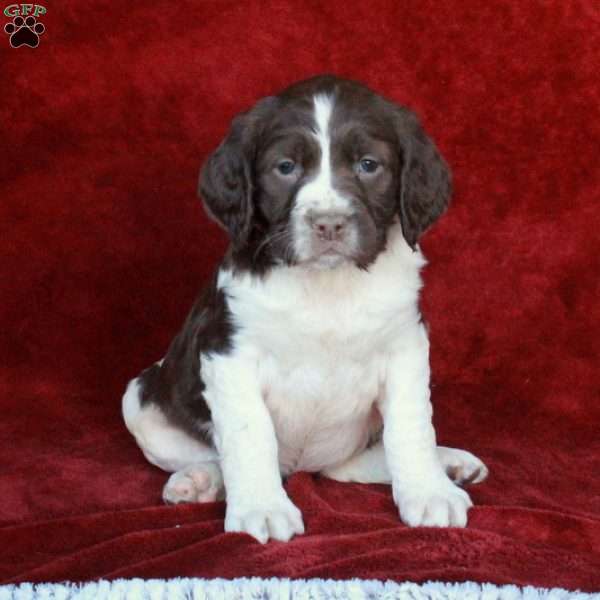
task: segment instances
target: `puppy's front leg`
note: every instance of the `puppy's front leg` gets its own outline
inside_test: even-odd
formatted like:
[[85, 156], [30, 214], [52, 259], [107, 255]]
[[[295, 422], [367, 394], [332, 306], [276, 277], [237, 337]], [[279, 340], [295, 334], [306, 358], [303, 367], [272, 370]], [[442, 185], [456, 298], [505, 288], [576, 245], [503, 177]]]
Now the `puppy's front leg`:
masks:
[[467, 512], [472, 503], [467, 493], [455, 485], [447, 476], [438, 457], [435, 434], [431, 420], [432, 414], [429, 386], [430, 373], [429, 364], [429, 344], [425, 328], [421, 323], [400, 339], [389, 360], [384, 390], [379, 403], [384, 422], [383, 439], [387, 463], [391, 474], [393, 495], [402, 520], [409, 526], [453, 526], [464, 527], [467, 522]]
[[226, 506], [225, 532], [246, 532], [262, 543], [266, 543], [270, 538], [287, 542], [294, 534], [303, 534], [304, 528], [301, 513], [288, 497], [282, 485], [279, 467], [277, 442], [273, 424], [262, 396], [256, 374], [256, 363], [248, 358], [216, 355], [203, 360], [203, 375], [206, 385], [205, 397], [210, 407], [213, 421], [215, 442], [219, 455], [226, 493]]

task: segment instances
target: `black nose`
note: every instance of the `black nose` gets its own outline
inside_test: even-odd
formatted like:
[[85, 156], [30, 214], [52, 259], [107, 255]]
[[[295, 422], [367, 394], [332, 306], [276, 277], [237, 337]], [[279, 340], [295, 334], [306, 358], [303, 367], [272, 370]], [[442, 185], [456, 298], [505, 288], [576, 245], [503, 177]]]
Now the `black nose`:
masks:
[[318, 213], [310, 216], [309, 221], [314, 232], [319, 239], [326, 241], [333, 241], [340, 240], [344, 237], [349, 220], [348, 216], [336, 213]]

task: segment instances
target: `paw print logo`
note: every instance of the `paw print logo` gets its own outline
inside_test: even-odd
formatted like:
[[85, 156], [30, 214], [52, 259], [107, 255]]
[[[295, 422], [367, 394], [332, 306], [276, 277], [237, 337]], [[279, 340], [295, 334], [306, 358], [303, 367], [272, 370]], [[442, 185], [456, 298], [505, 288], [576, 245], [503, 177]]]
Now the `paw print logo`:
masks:
[[5, 25], [4, 30], [10, 37], [10, 43], [11, 47], [16, 48], [25, 45], [34, 48], [38, 46], [39, 42], [39, 36], [44, 33], [45, 29], [44, 25], [37, 20], [33, 15], [24, 18], [21, 16], [15, 16], [12, 22]]

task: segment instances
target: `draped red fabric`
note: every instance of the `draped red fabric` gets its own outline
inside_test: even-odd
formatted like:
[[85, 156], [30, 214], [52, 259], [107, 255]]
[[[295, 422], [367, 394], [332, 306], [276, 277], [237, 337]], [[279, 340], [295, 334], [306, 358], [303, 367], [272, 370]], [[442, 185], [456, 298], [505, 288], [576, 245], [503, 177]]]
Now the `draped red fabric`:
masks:
[[[600, 262], [600, 6], [593, 0], [363, 2], [269, 1], [50, 2], [36, 19], [45, 26], [37, 47], [11, 47], [8, 33], [1, 32], [0, 171], [0, 582], [86, 580], [102, 577], [267, 576], [506, 582], [600, 590]], [[475, 504], [467, 529], [410, 529], [399, 522], [389, 487], [337, 483], [300, 473], [286, 483], [289, 494], [304, 514], [308, 532], [289, 543], [258, 544], [245, 534], [223, 534], [224, 504], [166, 507], [159, 498], [166, 475], [146, 462], [120, 420], [120, 398], [127, 380], [161, 356], [226, 247], [226, 237], [203, 213], [195, 191], [198, 166], [224, 135], [233, 116], [260, 98], [302, 78], [325, 72], [351, 77], [416, 110], [454, 171], [455, 193], [450, 211], [421, 242], [428, 260], [422, 306], [431, 331], [434, 417], [440, 443], [472, 450], [490, 465], [490, 480], [470, 490]]]

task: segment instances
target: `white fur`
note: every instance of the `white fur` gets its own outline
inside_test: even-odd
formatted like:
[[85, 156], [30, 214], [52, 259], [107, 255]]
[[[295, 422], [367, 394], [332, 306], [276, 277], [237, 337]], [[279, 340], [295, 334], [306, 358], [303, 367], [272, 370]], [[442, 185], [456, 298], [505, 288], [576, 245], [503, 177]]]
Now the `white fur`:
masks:
[[[392, 483], [392, 476], [385, 455], [385, 449], [381, 441], [367, 448], [364, 452], [357, 454], [341, 465], [328, 468], [322, 471], [324, 476], [343, 482], [376, 483], [387, 484]], [[460, 482], [479, 483], [487, 477], [488, 471], [484, 464], [474, 455], [464, 450], [439, 446], [436, 449], [439, 460], [443, 466], [445, 471], [451, 471], [455, 480]]]
[[[416, 304], [421, 283], [419, 271], [425, 262], [420, 252], [413, 253], [404, 241], [399, 224], [390, 230], [388, 248], [365, 273], [349, 263], [328, 271], [299, 267], [277, 267], [263, 277], [220, 271], [218, 286], [225, 292], [236, 326], [232, 352], [225, 355], [201, 355], [202, 372], [206, 387], [205, 396], [211, 410], [228, 500], [228, 514], [234, 515], [225, 529], [247, 531], [262, 541], [268, 538], [287, 539], [302, 526], [281, 485], [280, 474], [299, 470], [318, 471], [340, 467], [366, 448], [369, 437], [380, 425], [383, 415], [386, 462], [389, 466], [394, 493], [402, 518], [411, 525], [464, 526], [470, 501], [466, 493], [448, 480], [436, 449], [429, 398], [428, 341]], [[269, 525], [273, 519], [280, 531]]]
[[[300, 267], [279, 267], [260, 279], [247, 274], [234, 276], [228, 271], [221, 271], [218, 284], [227, 294], [230, 309], [239, 328], [234, 338], [232, 354], [201, 359], [204, 380], [223, 362], [228, 384], [243, 389], [246, 396], [250, 389], [265, 401], [278, 436], [279, 463], [284, 474], [299, 470], [315, 471], [344, 461], [367, 444], [369, 431], [381, 424], [374, 403], [379, 398], [390, 350], [397, 340], [418, 325], [417, 295], [421, 284], [419, 269], [424, 263], [421, 253], [413, 253], [403, 240], [399, 225], [391, 231], [389, 248], [366, 273], [349, 263], [332, 270], [323, 271]], [[236, 411], [241, 401], [234, 390]], [[233, 369], [246, 369], [238, 375]]]
[[125, 423], [149, 462], [166, 471], [173, 472], [183, 469], [194, 463], [215, 460], [217, 456], [215, 450], [197, 441], [169, 423], [159, 408], [152, 404], [142, 407], [140, 403], [138, 378], [130, 380], [122, 402], [122, 411]]
[[[488, 474], [483, 463], [467, 452], [436, 448], [429, 398], [428, 339], [418, 311], [418, 294], [421, 287], [420, 268], [426, 263], [421, 253], [410, 250], [397, 223], [390, 230], [387, 248], [365, 272], [348, 263], [327, 271], [304, 266], [275, 268], [262, 277], [220, 270], [217, 286], [225, 292], [234, 322], [233, 351], [225, 354], [201, 354], [201, 373], [206, 387], [204, 395], [211, 411], [216, 452], [170, 425], [155, 405], [140, 406], [137, 380], [131, 381], [123, 400], [124, 420], [150, 462], [175, 474], [166, 484], [163, 496], [170, 502], [216, 497], [223, 479], [227, 494], [226, 531], [245, 531], [263, 543], [270, 539], [287, 540], [304, 530], [301, 515], [283, 490], [280, 476], [301, 470], [318, 472], [342, 481], [391, 482], [402, 519], [410, 525], [464, 526], [470, 502], [468, 495], [449, 480], [443, 469], [461, 467], [466, 478], [478, 471], [480, 481]], [[365, 449], [370, 436], [381, 429], [383, 420], [383, 444]]]

